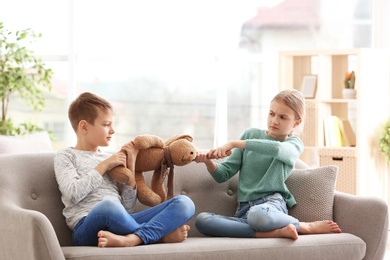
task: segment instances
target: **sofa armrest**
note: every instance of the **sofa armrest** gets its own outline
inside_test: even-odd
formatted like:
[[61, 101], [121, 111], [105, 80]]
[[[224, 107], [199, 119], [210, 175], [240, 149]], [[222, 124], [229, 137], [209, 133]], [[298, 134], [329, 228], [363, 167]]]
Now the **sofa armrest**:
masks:
[[334, 219], [339, 225], [343, 232], [353, 234], [364, 240], [366, 244], [366, 254], [364, 259], [377, 260], [383, 259], [385, 254], [388, 234], [388, 207], [383, 199], [373, 197], [352, 195], [336, 191], [334, 199]]
[[0, 214], [1, 218], [0, 225], [0, 259], [65, 259], [53, 227], [47, 217], [38, 211], [24, 209], [4, 200], [0, 202]]

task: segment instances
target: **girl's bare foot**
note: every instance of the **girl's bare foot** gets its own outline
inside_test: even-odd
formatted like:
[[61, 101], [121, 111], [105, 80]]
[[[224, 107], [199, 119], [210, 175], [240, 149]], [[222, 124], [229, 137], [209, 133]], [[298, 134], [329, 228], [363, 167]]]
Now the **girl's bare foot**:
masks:
[[108, 231], [104, 231], [102, 230], [98, 232], [98, 247], [133, 247], [138, 245], [142, 243], [142, 241], [137, 235], [131, 234], [125, 236], [119, 235], [117, 235]]
[[290, 238], [294, 240], [297, 240], [298, 238], [298, 234], [294, 225], [292, 224], [290, 224], [285, 227], [283, 227], [283, 228], [265, 232], [258, 231], [255, 233], [255, 237], [258, 238]]
[[339, 228], [338, 224], [332, 221], [328, 220], [323, 220], [325, 221], [305, 222], [300, 222], [300, 226], [298, 232], [301, 234], [317, 234], [336, 233], [341, 233], [341, 229]]
[[186, 225], [182, 225], [182, 226], [178, 228], [174, 231], [160, 239], [159, 242], [164, 243], [175, 243], [182, 242], [187, 239], [188, 233], [189, 229], [190, 231], [190, 226]]

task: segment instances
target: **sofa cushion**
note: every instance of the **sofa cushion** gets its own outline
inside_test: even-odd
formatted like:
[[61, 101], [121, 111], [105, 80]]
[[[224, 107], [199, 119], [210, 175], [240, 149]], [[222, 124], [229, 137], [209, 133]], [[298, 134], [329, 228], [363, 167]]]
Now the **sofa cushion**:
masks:
[[45, 131], [41, 131], [43, 132], [38, 132], [30, 134], [17, 136], [8, 136], [0, 135], [0, 154], [8, 154], [25, 153], [48, 152], [52, 151], [52, 146], [49, 134]]
[[294, 169], [286, 181], [286, 184], [290, 191], [294, 196], [297, 202], [296, 205], [289, 209], [289, 214], [303, 222], [308, 222], [320, 220], [333, 220], [333, 203], [336, 179], [338, 171], [338, 166], [322, 166], [322, 167], [306, 169]]

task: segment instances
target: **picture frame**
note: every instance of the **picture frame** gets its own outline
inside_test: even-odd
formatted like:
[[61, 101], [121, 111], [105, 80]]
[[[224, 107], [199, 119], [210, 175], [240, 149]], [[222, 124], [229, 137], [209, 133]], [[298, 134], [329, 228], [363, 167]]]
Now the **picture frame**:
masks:
[[316, 95], [317, 85], [317, 75], [305, 75], [303, 78], [301, 87], [301, 91], [307, 99], [314, 99]]

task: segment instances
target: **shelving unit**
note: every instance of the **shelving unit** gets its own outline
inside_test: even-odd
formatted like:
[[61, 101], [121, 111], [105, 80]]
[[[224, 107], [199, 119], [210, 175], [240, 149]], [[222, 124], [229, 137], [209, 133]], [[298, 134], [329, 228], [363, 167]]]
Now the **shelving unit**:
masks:
[[[388, 51], [373, 49], [350, 49], [344, 50], [285, 51], [279, 53], [279, 85], [281, 90], [292, 88], [300, 90], [304, 75], [317, 74], [317, 89], [315, 98], [306, 100], [306, 118], [301, 136], [305, 146], [301, 159], [313, 167], [332, 164], [339, 166], [339, 171], [336, 189], [345, 192], [353, 194], [370, 194], [374, 186], [382, 182], [387, 182], [387, 164], [379, 152], [378, 137], [384, 123], [389, 118], [390, 104], [390, 57]], [[324, 118], [333, 115], [349, 120], [356, 135], [356, 147], [330, 147], [326, 146], [324, 135]], [[346, 72], [355, 71], [356, 77], [355, 88], [357, 92], [357, 99], [344, 99], [342, 94], [344, 86], [344, 79]]]

